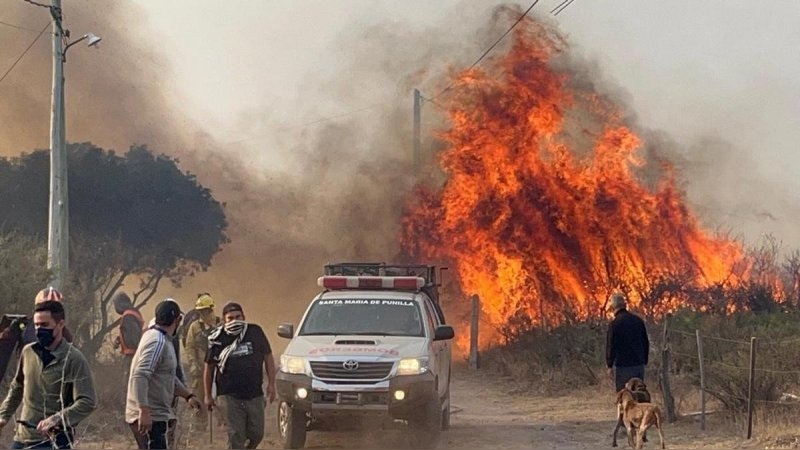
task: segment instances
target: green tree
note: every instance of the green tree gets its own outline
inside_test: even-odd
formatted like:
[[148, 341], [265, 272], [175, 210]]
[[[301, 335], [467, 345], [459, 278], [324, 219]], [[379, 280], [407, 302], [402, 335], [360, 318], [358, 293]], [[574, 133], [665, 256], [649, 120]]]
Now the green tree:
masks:
[[[213, 257], [229, 240], [226, 234], [227, 223], [223, 206], [191, 173], [180, 171], [178, 160], [162, 154], [157, 156], [145, 146], [134, 145], [123, 156], [87, 143], [68, 145], [70, 236], [70, 277], [64, 289], [69, 311], [86, 311], [86, 314], [71, 314], [70, 325], [86, 355], [96, 356], [106, 337], [118, 323], [116, 315], [111, 315], [111, 299], [124, 285], [138, 308], [154, 297], [160, 284], [166, 280], [178, 286], [183, 278], [208, 268]], [[0, 160], [0, 211], [5, 211], [0, 224], [4, 228], [42, 241], [46, 240], [49, 168], [49, 157], [47, 151], [35, 151], [15, 158]]]
[[0, 234], [0, 303], [2, 307], [1, 313], [21, 313], [28, 314], [32, 311], [34, 295], [49, 279], [50, 273], [45, 269], [46, 255], [46, 246], [39, 241], [31, 237], [12, 232]]

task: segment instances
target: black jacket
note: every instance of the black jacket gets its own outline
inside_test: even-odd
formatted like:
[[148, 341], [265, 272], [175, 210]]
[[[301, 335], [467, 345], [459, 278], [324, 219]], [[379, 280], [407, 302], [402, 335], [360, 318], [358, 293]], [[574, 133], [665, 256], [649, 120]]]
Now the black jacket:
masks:
[[614, 320], [610, 323], [607, 334], [606, 351], [606, 363], [608, 367], [628, 367], [648, 364], [649, 354], [649, 341], [644, 322], [641, 318], [621, 308], [615, 315]]

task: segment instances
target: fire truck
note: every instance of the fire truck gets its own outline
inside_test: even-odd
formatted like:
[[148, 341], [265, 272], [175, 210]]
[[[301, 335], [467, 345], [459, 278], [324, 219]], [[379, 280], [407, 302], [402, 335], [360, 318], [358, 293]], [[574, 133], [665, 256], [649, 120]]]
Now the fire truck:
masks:
[[439, 301], [436, 266], [423, 265], [393, 265], [382, 263], [338, 263], [326, 265], [318, 283], [322, 290], [311, 301], [297, 327], [289, 323], [278, 325], [278, 336], [291, 340], [280, 358], [280, 368], [277, 377], [278, 411], [277, 415], [279, 435], [283, 448], [303, 448], [307, 432], [369, 427], [407, 427], [410, 446], [417, 448], [433, 448], [438, 441], [441, 431], [449, 427], [451, 350], [454, 329], [446, 323]]

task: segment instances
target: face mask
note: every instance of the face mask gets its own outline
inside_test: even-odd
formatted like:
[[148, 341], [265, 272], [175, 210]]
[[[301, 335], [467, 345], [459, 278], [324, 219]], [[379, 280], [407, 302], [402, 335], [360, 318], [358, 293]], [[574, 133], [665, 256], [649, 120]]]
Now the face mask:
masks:
[[36, 337], [39, 344], [46, 348], [50, 346], [54, 342], [55, 338], [53, 329], [45, 328], [36, 328]]
[[241, 320], [235, 320], [224, 324], [224, 328], [227, 334], [234, 335], [239, 334], [245, 326], [245, 322]]

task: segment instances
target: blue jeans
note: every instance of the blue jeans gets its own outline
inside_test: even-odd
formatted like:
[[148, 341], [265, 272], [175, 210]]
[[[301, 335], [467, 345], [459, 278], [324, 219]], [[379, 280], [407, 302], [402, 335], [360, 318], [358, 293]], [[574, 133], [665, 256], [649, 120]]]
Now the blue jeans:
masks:
[[628, 380], [635, 378], [639, 378], [644, 382], [645, 372], [645, 365], [637, 365], [639, 366], [619, 367], [620, 366], [615, 367], [615, 392], [618, 392], [623, 389]]
[[74, 448], [71, 446], [72, 436], [65, 433], [59, 433], [55, 439], [55, 447], [50, 440], [45, 440], [38, 442], [21, 442], [14, 440], [10, 448], [13, 449], [50, 449], [54, 448], [61, 449], [69, 449]]

